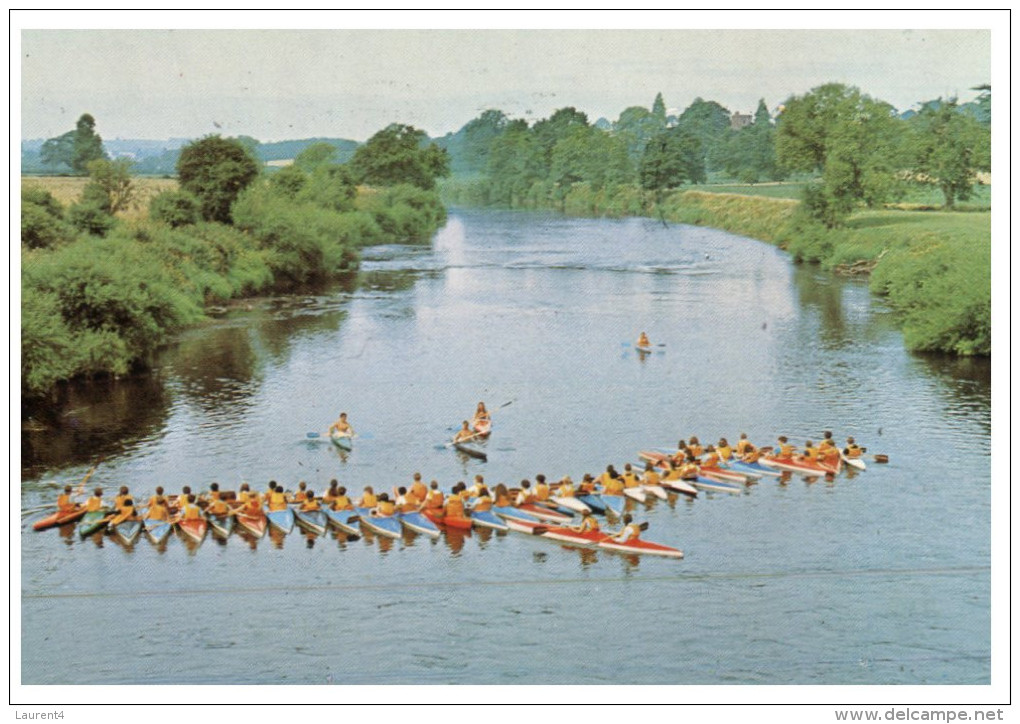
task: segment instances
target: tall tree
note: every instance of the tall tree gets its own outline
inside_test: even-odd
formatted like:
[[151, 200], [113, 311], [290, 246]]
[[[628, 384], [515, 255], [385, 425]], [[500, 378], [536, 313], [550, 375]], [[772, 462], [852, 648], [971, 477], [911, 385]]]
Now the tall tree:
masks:
[[207, 220], [231, 223], [231, 205], [243, 189], [252, 183], [259, 174], [259, 165], [244, 145], [236, 139], [225, 139], [211, 134], [182, 148], [177, 164], [177, 169], [181, 188], [192, 194], [199, 200], [202, 216]]
[[990, 131], [975, 119], [961, 112], [954, 97], [948, 100], [923, 104], [921, 111], [911, 119], [912, 140], [916, 161], [915, 170], [925, 182], [938, 185], [944, 196], [946, 208], [952, 208], [957, 200], [966, 200], [971, 197], [975, 173], [980, 170], [990, 170]]
[[84, 175], [88, 172], [88, 165], [91, 161], [106, 158], [102, 145], [102, 139], [95, 131], [95, 118], [86, 112], [77, 120], [76, 129], [44, 142], [40, 150], [40, 156], [44, 165], [53, 167], [66, 166], [75, 174]]
[[730, 111], [715, 101], [706, 101], [698, 97], [683, 111], [678, 120], [677, 124], [699, 139], [702, 150], [702, 163], [717, 156], [717, 146], [725, 141], [727, 132], [730, 127]]
[[704, 153], [700, 139], [689, 130], [683, 127], [677, 127], [662, 132], [649, 142], [642, 157], [639, 172], [640, 181], [642, 188], [655, 192], [657, 202], [661, 202], [666, 190], [678, 187], [688, 182], [701, 182], [705, 180]]
[[375, 134], [362, 146], [357, 149], [349, 164], [353, 173], [361, 182], [372, 185], [387, 186], [405, 183], [427, 190], [434, 188], [437, 178], [447, 176], [449, 172], [449, 157], [446, 151], [433, 143], [425, 145], [427, 137], [424, 132], [411, 126], [400, 124], [392, 124]]
[[87, 167], [90, 178], [89, 185], [95, 185], [108, 199], [107, 206], [111, 215], [130, 208], [134, 202], [137, 190], [131, 173], [133, 162], [129, 159], [124, 158], [112, 160], [97, 159], [90, 162]]

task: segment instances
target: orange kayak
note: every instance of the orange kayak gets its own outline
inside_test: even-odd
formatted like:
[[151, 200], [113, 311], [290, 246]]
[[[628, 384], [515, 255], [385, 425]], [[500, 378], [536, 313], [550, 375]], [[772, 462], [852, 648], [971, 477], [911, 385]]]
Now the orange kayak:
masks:
[[56, 511], [33, 524], [33, 529], [39, 531], [74, 522], [78, 520], [84, 516], [86, 512], [85, 506], [78, 504], [76, 508], [70, 511]]
[[438, 515], [428, 508], [423, 511], [425, 516], [435, 524], [452, 528], [470, 530], [473, 524], [471, 518], [451, 516]]

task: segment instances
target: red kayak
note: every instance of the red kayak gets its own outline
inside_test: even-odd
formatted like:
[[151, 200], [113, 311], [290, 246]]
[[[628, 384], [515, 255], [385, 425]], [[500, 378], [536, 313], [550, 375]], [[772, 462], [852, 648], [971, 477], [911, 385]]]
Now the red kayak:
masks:
[[33, 524], [33, 530], [40, 531], [59, 526], [77, 521], [85, 515], [86, 509], [84, 505], [78, 504], [75, 509], [68, 511], [56, 511]]
[[237, 524], [257, 538], [261, 538], [266, 532], [268, 525], [268, 520], [264, 512], [254, 516], [239, 512], [235, 514]]
[[649, 555], [679, 559], [684, 557], [683, 551], [663, 545], [639, 539], [625, 542], [614, 541], [608, 538], [596, 544], [598, 548], [626, 554]]
[[451, 528], [470, 530], [473, 525], [471, 518], [441, 515], [438, 515], [430, 509], [426, 508], [422, 512], [428, 519], [437, 525], [445, 526]]
[[185, 519], [178, 521], [178, 525], [181, 531], [188, 537], [196, 542], [202, 542], [206, 534], [208, 527], [207, 519], [201, 518], [196, 519]]
[[791, 457], [770, 457], [764, 456], [759, 459], [760, 463], [765, 466], [796, 473], [808, 475], [816, 475], [837, 474], [841, 469], [839, 465], [833, 466], [820, 463], [813, 463]]
[[570, 528], [551, 526], [546, 523], [507, 519], [507, 523], [510, 528], [519, 532], [528, 533], [576, 546], [592, 547], [610, 536], [600, 531], [594, 531], [586, 533], [580, 533]]

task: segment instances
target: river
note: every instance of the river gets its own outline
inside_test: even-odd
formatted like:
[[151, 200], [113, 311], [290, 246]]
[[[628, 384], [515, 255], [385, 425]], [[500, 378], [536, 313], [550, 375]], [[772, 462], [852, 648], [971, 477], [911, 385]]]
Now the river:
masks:
[[[714, 230], [640, 219], [592, 220], [533, 213], [455, 210], [430, 245], [367, 248], [359, 275], [314, 293], [254, 300], [179, 338], [143, 377], [76, 385], [58, 410], [33, 410], [22, 434], [22, 509], [35, 509], [102, 459], [90, 482], [112, 495], [122, 484], [143, 500], [160, 484], [169, 492], [276, 479], [293, 489], [300, 479], [320, 493], [332, 477], [355, 491], [407, 483], [416, 470], [445, 487], [480, 473], [491, 483], [597, 472], [637, 460], [637, 451], [696, 435], [705, 443], [744, 432], [761, 445], [784, 433], [799, 444], [828, 428], [889, 456], [889, 463], [827, 482], [765, 480], [738, 495], [702, 493], [697, 498], [650, 502], [634, 512], [650, 525], [645, 538], [684, 549], [682, 561], [573, 550], [518, 532], [351, 540], [341, 534], [208, 538], [197, 548], [176, 537], [160, 548], [143, 539], [127, 548], [102, 535], [80, 540], [72, 528], [34, 533], [31, 515], [21, 518], [21, 683], [26, 684], [447, 684], [988, 684], [991, 676], [991, 574], [990, 363], [908, 354], [890, 313], [863, 283], [834, 278], [763, 243]], [[481, 399], [494, 411], [485, 464], [442, 446]], [[305, 437], [324, 430], [344, 410], [360, 435], [349, 454]], [[659, 346], [639, 358], [630, 344], [642, 330]]]

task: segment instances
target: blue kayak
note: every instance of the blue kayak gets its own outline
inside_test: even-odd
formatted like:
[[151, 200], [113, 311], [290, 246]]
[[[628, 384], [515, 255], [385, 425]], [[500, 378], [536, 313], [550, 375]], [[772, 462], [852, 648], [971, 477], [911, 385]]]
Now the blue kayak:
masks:
[[578, 494], [576, 497], [578, 501], [582, 502], [590, 508], [593, 513], [604, 515], [606, 510], [606, 504], [598, 494]]
[[727, 466], [738, 472], [760, 477], [762, 476], [781, 477], [782, 471], [777, 470], [765, 467], [756, 462], [754, 463], [748, 463], [741, 461], [732, 460], [727, 462]]
[[542, 522], [539, 518], [517, 508], [508, 506], [494, 506], [491, 511], [505, 520], [514, 520], [532, 523], [538, 523]]
[[218, 515], [208, 514], [207, 519], [212, 532], [217, 535], [225, 538], [229, 536], [235, 526], [236, 520], [234, 516], [230, 514], [226, 515]]
[[420, 512], [399, 513], [398, 516], [401, 523], [407, 528], [412, 531], [436, 538], [440, 536], [441, 532], [439, 528], [430, 520]]
[[338, 529], [350, 535], [359, 535], [358, 522], [358, 511], [350, 509], [344, 510], [334, 510], [326, 507], [322, 512], [325, 514], [328, 524], [332, 525]]
[[303, 530], [318, 535], [324, 535], [328, 524], [328, 520], [325, 513], [321, 510], [311, 511], [302, 511], [297, 508], [293, 508], [296, 524]]
[[509, 528], [500, 516], [495, 513], [493, 509], [486, 511], [471, 511], [469, 514], [474, 525], [499, 531], [508, 531]]
[[140, 534], [142, 527], [141, 521], [137, 520], [126, 520], [112, 527], [114, 533], [120, 541], [127, 545], [132, 545]]
[[604, 504], [607, 511], [607, 515], [613, 515], [618, 518], [623, 516], [626, 505], [626, 498], [622, 495], [603, 495], [599, 498]]
[[342, 449], [350, 451], [353, 446], [353, 440], [351, 435], [345, 435], [338, 433], [332, 433], [330, 438], [334, 445]]
[[169, 536], [172, 530], [172, 526], [167, 520], [146, 519], [144, 522], [144, 527], [147, 535], [154, 544], [159, 544], [165, 541]]
[[292, 531], [295, 524], [295, 516], [293, 511], [289, 507], [279, 511], [270, 511], [265, 509], [266, 515], [270, 526], [288, 535]]
[[397, 539], [402, 538], [402, 527], [399, 517], [395, 515], [391, 516], [373, 516], [370, 508], [358, 508], [361, 524], [376, 534], [386, 537]]
[[744, 491], [744, 486], [729, 482], [715, 479], [698, 476], [695, 480], [690, 481], [694, 486], [701, 489], [738, 494]]

